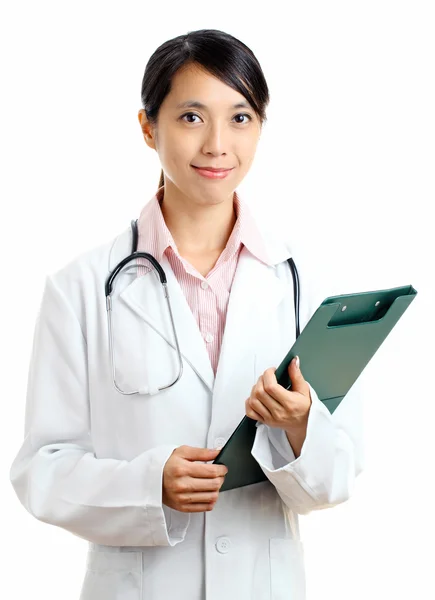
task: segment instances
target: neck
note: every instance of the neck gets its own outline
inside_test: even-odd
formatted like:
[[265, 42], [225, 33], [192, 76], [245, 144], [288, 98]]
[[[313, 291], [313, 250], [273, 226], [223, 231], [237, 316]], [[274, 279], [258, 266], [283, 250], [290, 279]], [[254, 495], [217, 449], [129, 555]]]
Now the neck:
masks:
[[219, 252], [223, 251], [231, 234], [237, 219], [236, 212], [234, 208], [233, 194], [226, 200], [217, 204], [196, 204], [183, 195], [171, 193], [171, 189], [165, 184], [164, 196], [161, 205], [161, 210], [167, 226], [173, 237], [180, 255], [187, 254], [192, 255]]

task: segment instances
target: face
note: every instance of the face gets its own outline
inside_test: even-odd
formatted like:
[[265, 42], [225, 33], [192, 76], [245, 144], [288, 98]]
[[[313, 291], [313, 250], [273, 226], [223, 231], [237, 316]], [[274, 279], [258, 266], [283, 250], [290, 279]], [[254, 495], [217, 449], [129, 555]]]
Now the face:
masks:
[[[162, 104], [158, 116], [158, 122], [155, 128], [147, 121], [144, 109], [140, 110], [138, 116], [147, 145], [157, 151], [165, 176], [165, 196], [183, 196], [198, 205], [217, 204], [233, 198], [233, 193], [249, 170], [254, 158], [261, 130], [261, 121], [244, 97], [238, 92], [199, 67], [192, 64], [179, 70], [172, 79], [171, 90]], [[230, 168], [231, 170], [224, 179], [213, 179], [202, 176], [193, 166], [201, 167]], [[191, 106], [192, 101], [204, 106]], [[240, 102], [243, 106], [235, 107]], [[183, 107], [177, 105], [186, 103]]]

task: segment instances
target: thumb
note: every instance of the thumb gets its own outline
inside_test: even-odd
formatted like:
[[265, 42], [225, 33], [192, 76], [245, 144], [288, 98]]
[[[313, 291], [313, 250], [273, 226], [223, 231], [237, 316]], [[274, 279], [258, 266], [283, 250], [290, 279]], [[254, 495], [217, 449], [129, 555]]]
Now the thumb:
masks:
[[291, 388], [292, 391], [304, 392], [306, 388], [306, 383], [300, 369], [300, 360], [297, 355], [290, 363], [288, 367], [288, 371], [292, 385]]

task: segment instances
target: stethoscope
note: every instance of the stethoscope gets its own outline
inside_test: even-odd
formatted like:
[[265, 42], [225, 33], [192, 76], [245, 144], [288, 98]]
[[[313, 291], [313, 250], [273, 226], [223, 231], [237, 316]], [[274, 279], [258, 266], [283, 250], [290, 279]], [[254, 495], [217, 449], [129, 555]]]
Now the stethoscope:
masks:
[[[132, 240], [132, 246], [131, 253], [122, 260], [119, 263], [109, 274], [106, 280], [105, 285], [106, 306], [108, 327], [110, 363], [114, 387], [120, 393], [124, 395], [132, 395], [136, 394], [153, 395], [161, 391], [172, 387], [181, 377], [183, 370], [183, 363], [174, 321], [167, 285], [167, 280], [165, 272], [157, 260], [149, 253], [137, 251], [138, 241], [138, 231], [137, 220], [131, 220]], [[112, 322], [112, 300], [111, 295], [113, 291], [114, 281], [121, 270], [130, 262], [139, 258], [144, 258], [148, 260], [154, 268], [158, 275], [162, 286], [169, 311], [172, 329], [175, 341], [179, 370], [176, 378], [170, 384], [160, 387], [141, 388], [133, 391], [125, 391], [119, 387], [116, 381], [116, 368], [114, 354], [113, 329]], [[296, 266], [293, 259], [287, 259], [292, 273], [293, 281], [296, 334], [296, 339], [300, 334], [299, 312], [300, 294], [300, 287], [299, 278]]]

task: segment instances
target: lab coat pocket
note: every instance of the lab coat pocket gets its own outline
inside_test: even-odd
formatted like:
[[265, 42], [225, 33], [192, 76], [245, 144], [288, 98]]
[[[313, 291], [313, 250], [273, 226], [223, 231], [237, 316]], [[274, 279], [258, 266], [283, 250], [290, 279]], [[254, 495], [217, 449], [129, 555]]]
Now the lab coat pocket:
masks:
[[300, 540], [289, 538], [285, 539], [277, 538], [270, 538], [269, 542], [271, 582], [271, 600], [306, 600], [306, 594], [304, 554], [303, 544]]
[[141, 600], [142, 596], [142, 552], [107, 552], [90, 550], [87, 556], [87, 568], [81, 592], [80, 600]]

